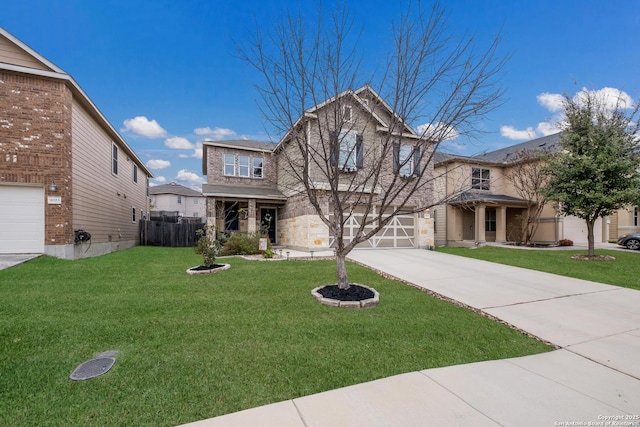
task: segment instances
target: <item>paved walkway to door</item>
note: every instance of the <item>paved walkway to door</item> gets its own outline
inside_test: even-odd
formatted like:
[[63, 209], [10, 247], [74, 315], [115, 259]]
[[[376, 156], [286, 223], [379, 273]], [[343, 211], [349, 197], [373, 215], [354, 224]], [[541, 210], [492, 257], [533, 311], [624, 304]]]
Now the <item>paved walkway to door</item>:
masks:
[[483, 311], [556, 345], [559, 349], [549, 353], [518, 358], [459, 365], [408, 373], [196, 422], [193, 426], [443, 426], [528, 426], [591, 425], [640, 425], [640, 291], [633, 290], [429, 251], [410, 249], [356, 250], [349, 255], [355, 261]]

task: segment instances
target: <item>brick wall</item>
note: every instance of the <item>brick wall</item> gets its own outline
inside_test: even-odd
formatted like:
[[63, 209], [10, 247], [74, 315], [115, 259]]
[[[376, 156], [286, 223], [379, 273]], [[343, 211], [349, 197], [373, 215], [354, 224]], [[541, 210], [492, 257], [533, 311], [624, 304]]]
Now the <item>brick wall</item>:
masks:
[[[235, 149], [223, 147], [207, 146], [207, 181], [209, 184], [240, 185], [275, 187], [276, 183], [276, 158], [272, 153], [243, 150], [240, 148]], [[224, 154], [244, 155], [252, 158], [259, 157], [263, 158], [263, 178], [259, 179], [234, 176], [224, 176]], [[237, 172], [237, 157], [236, 159], [236, 174]]]
[[[62, 205], [48, 205], [45, 198], [45, 244], [49, 245], [73, 243], [71, 196], [72, 188], [71, 165], [71, 116], [72, 94], [64, 82], [56, 80], [4, 71], [0, 71], [0, 182], [33, 183], [42, 184], [45, 189], [45, 197], [50, 195], [62, 197]], [[57, 192], [50, 192], [48, 186], [53, 182], [58, 186]]]

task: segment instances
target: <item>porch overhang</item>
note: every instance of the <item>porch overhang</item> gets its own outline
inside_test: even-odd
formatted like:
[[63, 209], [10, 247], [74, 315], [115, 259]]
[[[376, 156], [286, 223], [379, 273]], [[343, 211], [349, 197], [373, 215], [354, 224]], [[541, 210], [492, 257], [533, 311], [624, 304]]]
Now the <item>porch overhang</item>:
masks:
[[240, 199], [246, 199], [267, 200], [274, 203], [280, 203], [284, 204], [287, 200], [287, 197], [283, 195], [280, 191], [273, 187], [260, 187], [256, 186], [252, 187], [246, 186], [228, 185], [202, 184], [202, 192], [204, 196], [209, 197], [221, 198]]
[[448, 202], [449, 205], [456, 206], [469, 206], [483, 204], [481, 205], [494, 206], [520, 206], [525, 207], [531, 205], [532, 203], [524, 199], [514, 197], [505, 195], [491, 194], [487, 194], [472, 192], [465, 192]]

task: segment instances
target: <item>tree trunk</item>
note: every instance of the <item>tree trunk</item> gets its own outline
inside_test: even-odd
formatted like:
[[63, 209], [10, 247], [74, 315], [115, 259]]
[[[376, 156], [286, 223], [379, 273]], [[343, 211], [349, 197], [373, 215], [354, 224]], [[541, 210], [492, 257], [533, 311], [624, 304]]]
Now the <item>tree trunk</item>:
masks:
[[593, 256], [595, 255], [594, 248], [594, 220], [586, 220], [588, 235], [588, 256]]
[[341, 251], [336, 251], [336, 265], [338, 284], [339, 289], [343, 289], [345, 290], [349, 288], [349, 284], [348, 279], [346, 267], [346, 254]]

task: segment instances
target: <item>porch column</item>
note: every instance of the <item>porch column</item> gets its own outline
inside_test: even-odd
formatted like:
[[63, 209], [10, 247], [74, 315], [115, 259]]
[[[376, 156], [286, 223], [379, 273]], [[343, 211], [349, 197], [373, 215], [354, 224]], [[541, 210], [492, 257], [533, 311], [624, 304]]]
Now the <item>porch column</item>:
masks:
[[253, 233], [257, 231], [256, 210], [256, 200], [254, 199], [249, 199], [248, 202], [248, 218], [247, 222], [248, 230], [249, 233]]
[[213, 226], [214, 228], [216, 225], [216, 199], [212, 197], [207, 197], [206, 200], [206, 225], [209, 227]]
[[486, 205], [477, 205], [475, 211], [475, 232], [476, 236], [475, 240], [478, 244], [482, 244], [486, 243], [486, 227], [485, 223], [486, 217]]
[[496, 242], [506, 242], [506, 225], [507, 227], [506, 220], [506, 207], [496, 207]]

